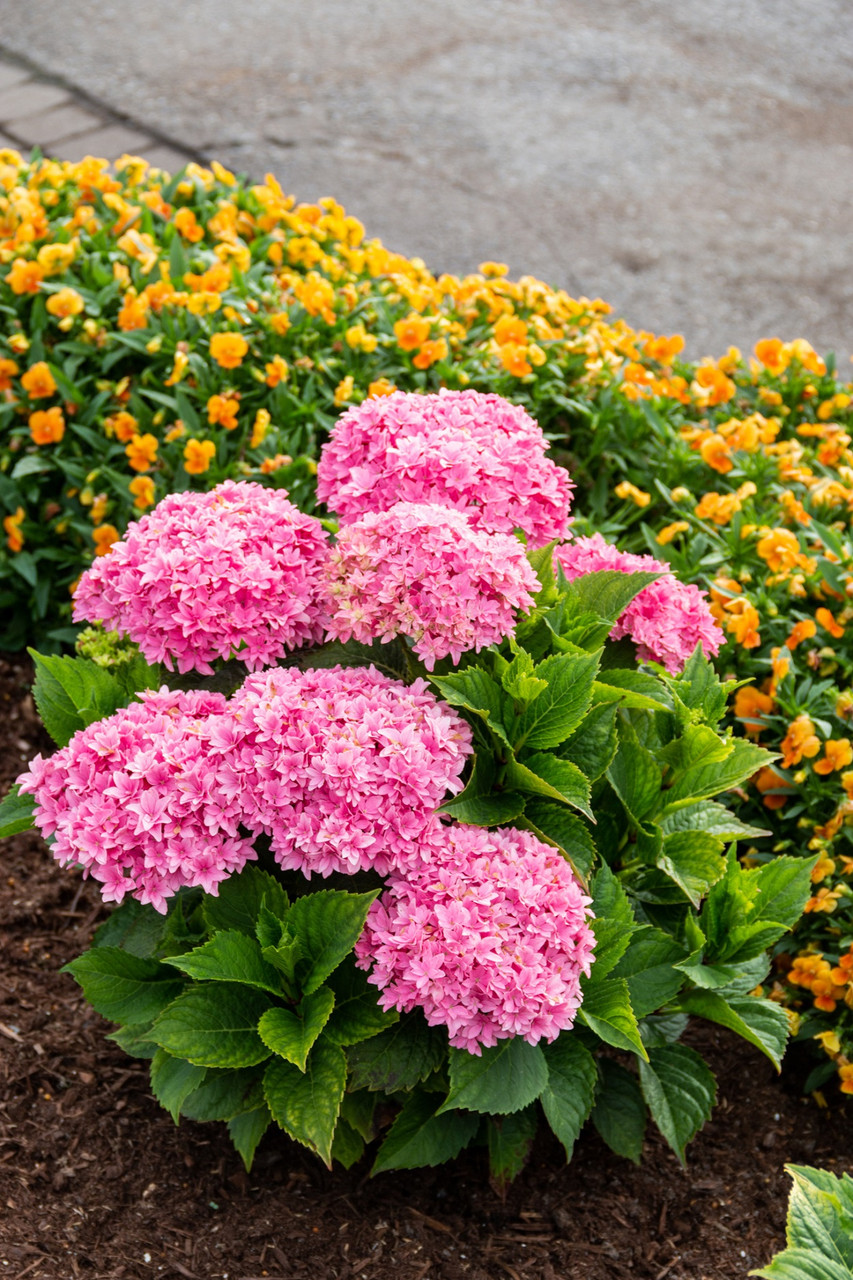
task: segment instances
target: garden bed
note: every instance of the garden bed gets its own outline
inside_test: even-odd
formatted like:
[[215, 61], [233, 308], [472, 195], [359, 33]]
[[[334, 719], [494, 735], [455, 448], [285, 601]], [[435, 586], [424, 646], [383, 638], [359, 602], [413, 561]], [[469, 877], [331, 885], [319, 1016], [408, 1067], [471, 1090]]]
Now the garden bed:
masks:
[[[403, 1280], [509, 1277], [611, 1279], [733, 1280], [765, 1262], [783, 1245], [788, 1160], [841, 1170], [853, 1136], [853, 1124], [843, 1107], [820, 1108], [799, 1096], [800, 1078], [791, 1066], [780, 1081], [765, 1057], [722, 1029], [703, 1026], [687, 1033], [718, 1076], [719, 1106], [691, 1147], [686, 1173], [658, 1135], [648, 1138], [641, 1169], [614, 1156], [589, 1129], [567, 1169], [557, 1141], [542, 1133], [527, 1167], [502, 1200], [488, 1188], [486, 1155], [471, 1150], [449, 1167], [366, 1178], [368, 1161], [334, 1174], [278, 1132], [265, 1137], [248, 1176], [223, 1128], [183, 1121], [180, 1132], [149, 1094], [147, 1068], [104, 1039], [107, 1026], [87, 1005], [74, 981], [57, 970], [86, 945], [106, 911], [93, 884], [55, 865], [34, 833], [3, 842], [0, 914], [7, 926], [0, 944], [0, 1182], [5, 1213], [0, 1221], [0, 1259], [10, 1276], [47, 1280], [69, 1277], [133, 1280], [156, 1276], [238, 1280], [327, 1276], [342, 1280], [377, 1280], [390, 1274]], [[29, 667], [18, 657], [0, 660], [0, 793], [4, 792], [35, 748], [49, 749], [27, 691]]]

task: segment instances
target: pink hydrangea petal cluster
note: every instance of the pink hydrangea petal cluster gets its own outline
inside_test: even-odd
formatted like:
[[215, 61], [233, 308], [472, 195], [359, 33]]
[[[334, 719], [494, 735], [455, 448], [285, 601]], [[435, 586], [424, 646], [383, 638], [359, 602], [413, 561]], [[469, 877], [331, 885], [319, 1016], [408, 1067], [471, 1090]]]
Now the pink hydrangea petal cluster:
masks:
[[649, 556], [622, 552], [597, 533], [587, 537], [580, 537], [557, 548], [555, 555], [568, 580], [599, 570], [617, 570], [627, 573], [650, 571], [661, 573], [661, 577], [641, 590], [617, 621], [611, 633], [613, 640], [627, 636], [636, 644], [640, 660], [659, 662], [672, 674], [679, 673], [699, 642], [706, 656], [715, 656], [726, 638], [711, 614], [706, 594], [694, 585], [683, 583], [671, 573], [667, 564]]
[[271, 847], [281, 867], [301, 870], [306, 876], [373, 869], [381, 873], [414, 863], [434, 810], [448, 794], [461, 790], [460, 774], [471, 749], [471, 729], [451, 708], [436, 699], [423, 679], [406, 686], [371, 667], [306, 670], [280, 668], [248, 678], [229, 704], [243, 735], [229, 758], [230, 777], [219, 776], [228, 793], [240, 797], [245, 826], [271, 835]]
[[451, 1045], [477, 1055], [503, 1038], [521, 1036], [531, 1044], [552, 1039], [572, 1025], [581, 1001], [580, 978], [590, 973], [594, 944], [588, 898], [557, 851], [529, 833], [510, 829], [487, 830], [471, 826], [444, 825], [434, 820], [427, 859], [408, 872], [391, 876], [386, 891], [371, 906], [364, 931], [356, 946], [357, 964], [372, 971], [368, 980], [381, 989], [380, 1006], [407, 1011], [420, 1007], [430, 1025], [447, 1025]]
[[443, 390], [437, 394], [393, 393], [387, 397], [372, 397], [342, 414], [322, 451], [318, 469], [318, 496], [347, 524], [366, 513], [386, 510], [398, 502], [435, 503], [467, 512], [476, 527], [489, 532], [511, 533], [514, 528], [524, 529], [530, 546], [541, 546], [567, 533], [572, 484], [565, 470], [546, 457], [547, 442], [541, 429], [524, 409], [494, 394]]
[[141, 694], [141, 701], [77, 732], [67, 745], [45, 760], [38, 754], [19, 780], [21, 791], [36, 798], [35, 820], [44, 837], [52, 839], [52, 854], [62, 865], [77, 864], [101, 884], [104, 900], [120, 902], [127, 893], [163, 912], [167, 899], [183, 886], [199, 886], [216, 895], [219, 883], [256, 856], [250, 839], [239, 833], [241, 809], [236, 797], [226, 797], [216, 778], [229, 747], [215, 744], [217, 737], [230, 742], [228, 703], [220, 693], [173, 692], [165, 689]]
[[137, 643], [148, 662], [162, 662], [169, 668], [211, 674], [213, 661], [237, 653], [252, 671], [271, 665], [289, 650], [321, 639], [324, 630], [317, 590], [321, 568], [328, 552], [327, 537], [319, 521], [300, 512], [282, 492], [252, 483], [227, 481], [206, 493], [188, 492], [170, 495], [128, 529], [124, 538], [84, 573], [75, 593], [74, 620], [99, 621]]
[[385, 512], [369, 513], [342, 529], [325, 568], [330, 634], [342, 640], [385, 641], [402, 634], [414, 640], [414, 649], [431, 671], [437, 659], [450, 655], [456, 663], [464, 652], [483, 648], [515, 632], [515, 611], [530, 609], [539, 584], [519, 542], [510, 535], [475, 531], [464, 513], [434, 504], [398, 503]]

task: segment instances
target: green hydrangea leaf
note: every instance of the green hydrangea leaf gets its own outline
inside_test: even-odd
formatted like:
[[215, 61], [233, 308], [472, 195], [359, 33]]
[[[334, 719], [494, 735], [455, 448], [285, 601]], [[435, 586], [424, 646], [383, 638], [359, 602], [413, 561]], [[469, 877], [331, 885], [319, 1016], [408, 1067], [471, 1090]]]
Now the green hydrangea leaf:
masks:
[[768, 831], [745, 824], [725, 807], [715, 801], [705, 800], [701, 801], [682, 801], [674, 805], [668, 804], [661, 814], [660, 824], [666, 836], [681, 831], [701, 831], [728, 841], [739, 839], [755, 840], [770, 835]]
[[21, 795], [19, 786], [15, 785], [0, 802], [0, 838], [9, 837], [35, 828], [35, 816], [36, 806], [34, 796], [27, 794]]
[[635, 1014], [632, 1008], [627, 981], [622, 978], [606, 978], [598, 983], [588, 979], [584, 985], [583, 1001], [579, 1014], [579, 1019], [604, 1042], [617, 1048], [634, 1052], [646, 1057]]
[[567, 1161], [571, 1159], [573, 1148], [583, 1125], [592, 1110], [598, 1077], [594, 1057], [577, 1037], [566, 1031], [551, 1044], [543, 1046], [548, 1072], [548, 1083], [539, 1098], [549, 1125], [565, 1149]]
[[601, 1085], [590, 1117], [597, 1132], [611, 1150], [636, 1164], [640, 1163], [647, 1119], [647, 1109], [637, 1078], [623, 1066], [611, 1059], [601, 1058], [598, 1063], [601, 1080]]
[[372, 1174], [390, 1170], [436, 1166], [456, 1158], [472, 1139], [480, 1126], [480, 1115], [465, 1112], [437, 1113], [437, 1104], [435, 1095], [417, 1090], [407, 1099], [380, 1148], [372, 1169]]
[[522, 1110], [540, 1096], [548, 1081], [548, 1070], [542, 1049], [517, 1037], [500, 1042], [492, 1048], [484, 1048], [479, 1056], [451, 1047], [449, 1059], [450, 1091], [438, 1114], [457, 1109], [462, 1109], [490, 1114], [508, 1114]]
[[781, 1070], [781, 1060], [786, 1047], [790, 1029], [786, 1010], [772, 1001], [755, 996], [724, 996], [718, 991], [698, 989], [683, 994], [679, 1001], [680, 1007], [689, 1013], [725, 1026], [761, 1050], [773, 1063], [777, 1070]]
[[159, 1047], [151, 1060], [150, 1073], [151, 1090], [158, 1102], [171, 1114], [173, 1120], [177, 1125], [181, 1112], [181, 1108], [186, 1098], [203, 1082], [207, 1069], [190, 1063], [183, 1059], [175, 1058]]
[[353, 1046], [348, 1053], [349, 1065], [352, 1073], [351, 1088], [392, 1093], [411, 1089], [424, 1080], [444, 1062], [447, 1050], [447, 1033], [441, 1029], [429, 1027], [420, 1013], [416, 1012], [402, 1017], [397, 1024]]
[[645, 926], [633, 934], [626, 950], [613, 971], [613, 976], [624, 979], [627, 983], [632, 1008], [636, 1018], [643, 1018], [667, 1004], [677, 994], [684, 984], [684, 976], [674, 965], [685, 957], [684, 947], [670, 935], [654, 927]]
[[608, 768], [618, 747], [618, 737], [616, 729], [616, 704], [594, 706], [572, 735], [559, 748], [559, 755], [575, 764], [591, 782], [595, 782]]
[[583, 882], [594, 864], [597, 856], [596, 846], [584, 821], [568, 811], [564, 805], [540, 797], [529, 797], [526, 802], [523, 819], [518, 825], [531, 830], [538, 836], [558, 847], [569, 862], [578, 878]]
[[575, 765], [543, 750], [521, 762], [511, 758], [506, 768], [506, 781], [516, 790], [569, 805], [577, 809], [591, 820], [595, 821], [590, 806], [590, 782]]
[[684, 831], [671, 834], [663, 839], [662, 848], [656, 859], [656, 866], [680, 887], [693, 906], [698, 909], [702, 900], [707, 894], [711, 886], [719, 880], [725, 871], [724, 845], [721, 839], [703, 832]]
[[653, 754], [640, 743], [633, 725], [626, 718], [619, 723], [619, 748], [607, 770], [607, 777], [634, 823], [639, 824], [651, 817], [660, 804], [662, 781], [661, 772]]
[[489, 1157], [489, 1179], [493, 1189], [503, 1197], [508, 1186], [522, 1170], [531, 1152], [538, 1125], [538, 1115], [535, 1105], [531, 1105], [521, 1111], [505, 1116], [490, 1116], [487, 1122], [487, 1138]]
[[587, 714], [592, 700], [592, 689], [599, 663], [599, 653], [579, 655], [553, 655], [536, 666], [536, 678], [547, 680], [547, 686], [513, 724], [512, 735], [516, 749], [539, 750], [558, 746], [572, 734]]
[[398, 1022], [400, 1014], [394, 1009], [385, 1011], [378, 1005], [378, 989], [368, 983], [366, 974], [356, 968], [352, 961], [344, 961], [330, 976], [328, 983], [334, 993], [335, 1003], [325, 1030], [325, 1036], [334, 1043], [344, 1046], [354, 1045], [371, 1038]]
[[76, 732], [94, 722], [107, 717], [126, 704], [126, 694], [115, 677], [91, 660], [79, 657], [40, 654], [29, 648], [36, 672], [33, 696], [45, 727], [59, 747], [65, 746]]
[[516, 791], [495, 791], [497, 768], [493, 755], [485, 751], [476, 751], [471, 775], [464, 790], [458, 795], [445, 802], [438, 810], [462, 823], [484, 826], [504, 825], [511, 822], [523, 813], [525, 804], [524, 797]]
[[602, 864], [595, 876], [591, 886], [593, 919], [592, 926], [596, 941], [592, 981], [597, 982], [606, 977], [618, 962], [630, 943], [632, 934], [638, 928], [628, 896], [607, 864]]
[[614, 703], [627, 709], [672, 711], [672, 701], [665, 687], [656, 677], [628, 668], [606, 668], [601, 677], [593, 686], [593, 702], [598, 703]]
[[685, 1150], [687, 1145], [710, 1116], [716, 1097], [716, 1084], [712, 1073], [698, 1053], [680, 1043], [649, 1048], [648, 1061], [639, 1063], [641, 1091], [654, 1121], [681, 1163], [685, 1165]]
[[227, 1125], [232, 1142], [242, 1159], [247, 1172], [251, 1169], [256, 1149], [272, 1119], [268, 1108], [265, 1103], [253, 1110], [242, 1113], [231, 1118]]
[[262, 1067], [257, 1066], [245, 1068], [208, 1071], [202, 1083], [184, 1099], [180, 1113], [187, 1118], [201, 1122], [220, 1121], [229, 1121], [238, 1115], [253, 1111], [264, 1105], [262, 1090]]
[[320, 987], [314, 992], [303, 997], [297, 1011], [276, 1007], [268, 1009], [259, 1020], [258, 1032], [265, 1044], [275, 1053], [305, 1071], [309, 1052], [328, 1021], [335, 1002], [334, 993], [327, 987]]
[[143, 1023], [153, 1020], [184, 988], [186, 982], [175, 974], [174, 970], [154, 959], [139, 957], [117, 947], [102, 946], [89, 950], [65, 965], [61, 971], [71, 973], [81, 986], [88, 1002], [104, 1017], [119, 1023]]
[[460, 672], [456, 672], [443, 676], [434, 676], [430, 679], [447, 703], [471, 712], [484, 721], [496, 736], [507, 748], [512, 747], [506, 730], [514, 717], [512, 700], [487, 672], [480, 667], [472, 666]]
[[340, 1116], [335, 1129], [331, 1150], [331, 1160], [340, 1164], [346, 1169], [350, 1169], [364, 1155], [365, 1141], [350, 1125], [344, 1118]]
[[666, 793], [667, 803], [671, 805], [681, 800], [696, 800], [710, 797], [736, 787], [775, 758], [773, 754], [743, 739], [735, 739], [730, 753], [724, 760], [699, 764], [686, 770]]
[[333, 1138], [346, 1085], [347, 1063], [342, 1049], [321, 1038], [310, 1055], [304, 1072], [294, 1065], [279, 1058], [274, 1059], [266, 1068], [263, 1081], [264, 1094], [273, 1120], [293, 1138], [315, 1152], [330, 1168]]
[[237, 929], [251, 937], [255, 936], [256, 924], [262, 903], [275, 915], [282, 919], [286, 916], [289, 905], [287, 895], [279, 883], [273, 876], [250, 863], [238, 874], [230, 877], [220, 884], [217, 896], [205, 895], [204, 912], [205, 920], [210, 931]]
[[358, 894], [337, 890], [319, 890], [299, 898], [292, 904], [286, 921], [288, 932], [299, 941], [303, 954], [296, 969], [302, 992], [307, 995], [320, 988], [352, 949], [361, 933], [369, 907], [378, 894], [379, 890]]
[[263, 958], [259, 942], [237, 929], [220, 931], [201, 946], [181, 955], [169, 957], [168, 963], [197, 980], [224, 982], [238, 982], [278, 995], [283, 992], [279, 972]]
[[264, 992], [236, 983], [218, 982], [193, 986], [166, 1008], [156, 1021], [152, 1030], [152, 1039], [173, 1056], [185, 1058], [196, 1065], [220, 1068], [234, 1068], [254, 1065], [269, 1057], [270, 1051], [257, 1033], [258, 1021], [272, 1005]]

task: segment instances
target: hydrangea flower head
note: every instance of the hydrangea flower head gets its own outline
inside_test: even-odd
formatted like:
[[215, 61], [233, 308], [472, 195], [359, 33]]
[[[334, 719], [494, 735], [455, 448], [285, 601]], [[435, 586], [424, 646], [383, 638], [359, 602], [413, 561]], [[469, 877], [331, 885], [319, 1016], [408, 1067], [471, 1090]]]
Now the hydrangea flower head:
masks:
[[412, 638], [415, 651], [431, 671], [436, 659], [451, 655], [456, 663], [463, 652], [488, 646], [515, 631], [515, 611], [530, 609], [539, 584], [519, 542], [512, 535], [487, 533], [473, 529], [465, 513], [433, 504], [400, 502], [384, 512], [369, 513], [342, 529], [325, 568], [330, 634], [344, 641], [354, 637], [358, 642], [387, 641], [400, 634]]
[[321, 568], [329, 549], [321, 522], [298, 511], [283, 493], [254, 483], [226, 481], [207, 493], [188, 492], [170, 495], [128, 529], [123, 539], [84, 573], [75, 593], [74, 620], [98, 621], [136, 642], [146, 659], [185, 673], [192, 669], [211, 675], [213, 661], [237, 653], [252, 671], [272, 664], [288, 650], [319, 640], [323, 633], [318, 587]]
[[726, 638], [712, 616], [705, 592], [694, 585], [683, 583], [671, 573], [668, 565], [650, 556], [622, 552], [597, 533], [587, 537], [579, 537], [557, 548], [555, 555], [568, 581], [598, 570], [616, 570], [627, 573], [654, 571], [663, 575], [642, 589], [622, 613], [610, 634], [614, 640], [627, 636], [636, 644], [640, 660], [659, 662], [673, 675], [681, 671], [699, 642], [706, 656], [715, 656]]
[[350, 409], [337, 421], [318, 464], [318, 496], [347, 524], [366, 513], [386, 510], [398, 502], [435, 503], [467, 512], [475, 527], [490, 532], [511, 533], [514, 528], [523, 528], [530, 546], [537, 547], [566, 535], [572, 486], [566, 471], [546, 457], [547, 443], [541, 429], [525, 410], [494, 394], [444, 390], [435, 394], [395, 392], [385, 397], [373, 397]]
[[451, 1045], [478, 1055], [504, 1038], [520, 1036], [532, 1044], [553, 1038], [572, 1025], [581, 1002], [580, 977], [590, 972], [595, 941], [589, 922], [589, 901], [560, 853], [528, 832], [441, 824], [436, 818], [422, 864], [390, 878], [385, 892], [372, 905], [356, 949], [357, 964], [372, 971], [368, 980], [380, 989], [379, 1005], [406, 1011], [421, 1007], [429, 1025], [447, 1025]]
[[281, 867], [301, 870], [306, 876], [373, 869], [381, 873], [417, 860], [421, 839], [434, 811], [448, 793], [461, 791], [460, 774], [471, 749], [471, 728], [452, 709], [436, 699], [422, 679], [407, 686], [369, 667], [308, 670], [280, 668], [249, 677], [230, 702], [243, 736], [231, 757], [232, 776], [225, 783], [228, 792], [241, 798], [245, 826], [271, 835], [271, 847]]
[[200, 886], [214, 895], [220, 882], [256, 856], [249, 839], [239, 833], [239, 805], [218, 787], [217, 772], [231, 748], [233, 722], [226, 699], [219, 693], [168, 691], [143, 693], [139, 702], [77, 732], [66, 746], [47, 759], [37, 755], [19, 780], [21, 792], [35, 796], [35, 821], [44, 837], [53, 837], [52, 855], [63, 865], [78, 864], [102, 885], [103, 900], [120, 902], [127, 893], [163, 912], [167, 899], [183, 886]]

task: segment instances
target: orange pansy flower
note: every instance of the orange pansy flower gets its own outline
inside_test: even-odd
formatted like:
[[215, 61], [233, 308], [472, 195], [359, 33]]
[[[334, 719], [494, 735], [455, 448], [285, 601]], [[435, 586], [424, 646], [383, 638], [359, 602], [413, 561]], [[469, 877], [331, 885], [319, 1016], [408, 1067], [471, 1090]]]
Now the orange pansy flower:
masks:
[[782, 768], [789, 768], [795, 766], [805, 757], [810, 759], [818, 755], [820, 748], [820, 742], [814, 732], [814, 727], [809, 717], [805, 714], [801, 714], [789, 725], [788, 730], [780, 745], [780, 749], [782, 753]]
[[20, 527], [25, 517], [25, 510], [20, 505], [13, 514], [5, 517], [3, 521], [3, 528], [7, 536], [7, 545], [10, 551], [15, 553], [21, 550], [24, 544], [24, 538], [21, 532]]
[[230, 430], [236, 429], [238, 423], [237, 414], [239, 410], [239, 400], [234, 397], [230, 397], [214, 394], [207, 402], [208, 421], [212, 424], [219, 424]]
[[819, 760], [815, 761], [813, 768], [816, 773], [826, 775], [834, 771], [845, 769], [853, 762], [853, 745], [847, 740], [842, 739], [838, 740], [828, 739], [824, 745], [824, 756]]
[[793, 652], [804, 640], [812, 638], [816, 633], [816, 627], [815, 622], [809, 619], [796, 622], [789, 636], [785, 642], [786, 647]]
[[816, 610], [816, 621], [835, 638], [841, 638], [844, 634], [844, 627], [837, 622], [830, 610], [824, 607], [821, 607]]
[[158, 450], [158, 442], [155, 436], [149, 432], [142, 435], [135, 434], [127, 445], [125, 451], [131, 468], [138, 472], [146, 472], [150, 470], [155, 461]]
[[761, 717], [772, 713], [775, 704], [773, 698], [754, 687], [750, 686], [741, 688], [736, 692], [734, 706], [735, 716], [745, 722], [746, 731], [748, 736], [758, 737], [764, 727], [761, 721]]
[[92, 536], [95, 544], [96, 556], [102, 556], [108, 553], [111, 547], [120, 540], [120, 535], [118, 530], [113, 526], [109, 524], [103, 524], [93, 530]]
[[191, 475], [203, 474], [209, 469], [211, 461], [216, 455], [216, 446], [212, 441], [208, 440], [201, 441], [196, 438], [190, 438], [184, 448], [183, 455], [185, 459], [184, 466], [185, 471]]
[[448, 354], [448, 345], [444, 338], [434, 340], [429, 340], [424, 343], [418, 353], [413, 359], [413, 365], [419, 369], [427, 369], [433, 364], [445, 358]]
[[16, 295], [38, 292], [45, 273], [42, 267], [36, 262], [16, 257], [5, 280]]
[[754, 780], [756, 788], [762, 795], [764, 806], [771, 810], [781, 808], [794, 793], [789, 783], [771, 766], [766, 766], [759, 771]]
[[155, 503], [155, 488], [154, 481], [146, 475], [139, 475], [130, 481], [128, 488], [130, 492], [134, 497], [134, 508], [144, 511]]
[[32, 440], [39, 445], [56, 443], [62, 440], [65, 430], [65, 420], [61, 409], [56, 405], [47, 410], [36, 411], [29, 415], [28, 423]]
[[411, 351], [421, 346], [429, 337], [431, 326], [429, 321], [415, 313], [411, 313], [407, 318], [396, 322], [394, 326], [394, 331], [398, 346], [404, 351]]
[[222, 368], [231, 369], [239, 367], [248, 351], [248, 343], [242, 335], [234, 332], [227, 331], [214, 334], [210, 340], [210, 353], [212, 357]]
[[777, 338], [762, 339], [756, 344], [754, 349], [756, 358], [771, 372], [778, 375], [786, 369], [789, 363], [790, 357], [783, 343]]
[[21, 377], [21, 383], [31, 399], [44, 398], [51, 396], [57, 391], [57, 385], [47, 363], [43, 361], [39, 361], [28, 368]]

